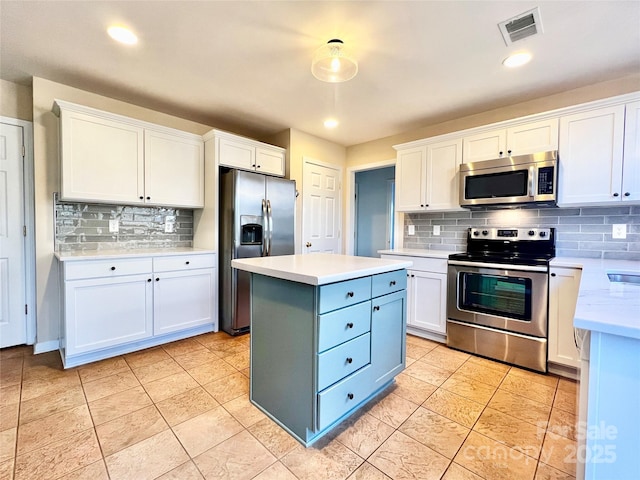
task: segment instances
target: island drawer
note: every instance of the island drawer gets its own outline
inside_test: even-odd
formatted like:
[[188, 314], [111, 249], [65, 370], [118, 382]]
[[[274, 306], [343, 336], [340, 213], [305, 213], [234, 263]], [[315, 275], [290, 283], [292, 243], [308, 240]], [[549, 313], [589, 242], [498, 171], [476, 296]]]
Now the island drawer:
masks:
[[348, 412], [359, 405], [372, 393], [370, 365], [369, 364], [351, 375], [317, 395], [318, 399], [318, 404], [317, 417], [318, 421], [317, 430], [321, 430], [327, 427], [339, 419]]
[[65, 281], [82, 279], [119, 276], [124, 275], [151, 274], [152, 270], [152, 262], [151, 258], [112, 258], [114, 259], [86, 260], [70, 261], [64, 262], [64, 277]]
[[318, 374], [317, 378], [318, 386], [317, 390], [320, 391], [354, 372], [370, 362], [370, 334], [367, 333], [318, 355]]
[[153, 266], [154, 272], [173, 271], [179, 271], [203, 268], [216, 268], [215, 254], [199, 254], [197, 255], [180, 255], [155, 257], [153, 260]]
[[320, 314], [362, 302], [371, 299], [371, 277], [364, 277], [320, 286], [319, 290], [318, 313]]
[[403, 269], [386, 273], [374, 275], [372, 277], [372, 298], [378, 297], [390, 293], [406, 289], [406, 284], [407, 280], [406, 275], [406, 270]]
[[370, 331], [371, 305], [371, 300], [354, 305], [318, 316], [318, 353], [334, 347]]

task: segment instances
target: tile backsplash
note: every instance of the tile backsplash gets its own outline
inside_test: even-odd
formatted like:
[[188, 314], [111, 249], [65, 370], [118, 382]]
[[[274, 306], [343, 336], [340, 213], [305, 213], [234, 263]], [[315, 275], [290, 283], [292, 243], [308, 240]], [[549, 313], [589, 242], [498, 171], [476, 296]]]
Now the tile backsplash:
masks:
[[[193, 210], [164, 207], [130, 206], [78, 203], [55, 202], [55, 244], [57, 251], [72, 251], [118, 249], [191, 247], [193, 243]], [[165, 234], [165, 222], [169, 216], [169, 224], [173, 216], [175, 221], [173, 231]], [[118, 233], [109, 233], [109, 220], [118, 220]]]
[[[464, 251], [466, 247], [466, 236], [468, 227], [485, 226], [513, 226], [556, 227], [556, 253], [560, 256], [636, 260], [640, 260], [640, 206], [613, 206], [607, 207], [554, 208], [457, 211], [453, 212], [405, 214], [404, 227], [404, 247], [452, 251]], [[612, 239], [612, 224], [627, 224], [627, 239]], [[441, 234], [437, 236], [433, 235], [433, 225], [441, 226]], [[408, 225], [415, 225], [415, 235], [408, 235]]]

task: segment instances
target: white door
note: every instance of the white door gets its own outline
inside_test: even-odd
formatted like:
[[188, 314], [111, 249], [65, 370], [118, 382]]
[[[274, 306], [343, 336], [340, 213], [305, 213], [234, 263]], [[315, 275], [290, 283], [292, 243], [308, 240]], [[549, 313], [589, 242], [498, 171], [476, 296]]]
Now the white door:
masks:
[[23, 127], [0, 123], [0, 348], [26, 343], [26, 313], [25, 244], [23, 232], [24, 221], [23, 142]]
[[341, 169], [321, 165], [305, 160], [303, 167], [303, 237], [302, 253], [341, 253], [340, 225], [341, 221], [340, 199], [341, 191], [340, 185]]
[[408, 296], [408, 325], [430, 331], [442, 334], [446, 334], [446, 274], [418, 271], [409, 271], [410, 279], [409, 287], [411, 292]]

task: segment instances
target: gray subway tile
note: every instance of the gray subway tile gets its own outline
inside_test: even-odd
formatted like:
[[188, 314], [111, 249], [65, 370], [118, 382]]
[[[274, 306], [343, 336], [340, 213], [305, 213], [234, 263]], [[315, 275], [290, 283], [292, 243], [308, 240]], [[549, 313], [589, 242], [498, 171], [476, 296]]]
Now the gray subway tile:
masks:
[[622, 243], [606, 242], [580, 242], [579, 248], [587, 250], [599, 250], [603, 251], [607, 250], [622, 251], [627, 251], [627, 244], [624, 240]]
[[597, 250], [587, 250], [565, 249], [556, 249], [556, 255], [559, 256], [573, 257], [594, 258], [602, 258], [602, 252]]
[[601, 215], [605, 216], [610, 215], [628, 215], [630, 212], [630, 206], [613, 206], [611, 207], [581, 207], [581, 213], [583, 216], [596, 215]]
[[576, 216], [580, 215], [580, 208], [550, 208], [546, 209], [539, 209], [539, 217], [556, 216]]
[[606, 224], [640, 224], [640, 215], [613, 215], [609, 216], [604, 217]]
[[630, 252], [608, 251], [603, 251], [603, 258], [607, 259], [630, 260], [636, 261], [640, 259], [640, 252]]
[[559, 219], [561, 224], [565, 223], [576, 224], [604, 224], [604, 216], [578, 216], [576, 217], [563, 217]]

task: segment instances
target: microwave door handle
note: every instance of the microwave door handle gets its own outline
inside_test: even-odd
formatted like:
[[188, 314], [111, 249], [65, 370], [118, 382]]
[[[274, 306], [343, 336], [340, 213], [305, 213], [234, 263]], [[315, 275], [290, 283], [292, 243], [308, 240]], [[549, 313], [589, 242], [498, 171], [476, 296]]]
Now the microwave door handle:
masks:
[[535, 197], [536, 186], [535, 183], [535, 171], [536, 171], [534, 166], [530, 166], [529, 169], [528, 196], [531, 197]]

